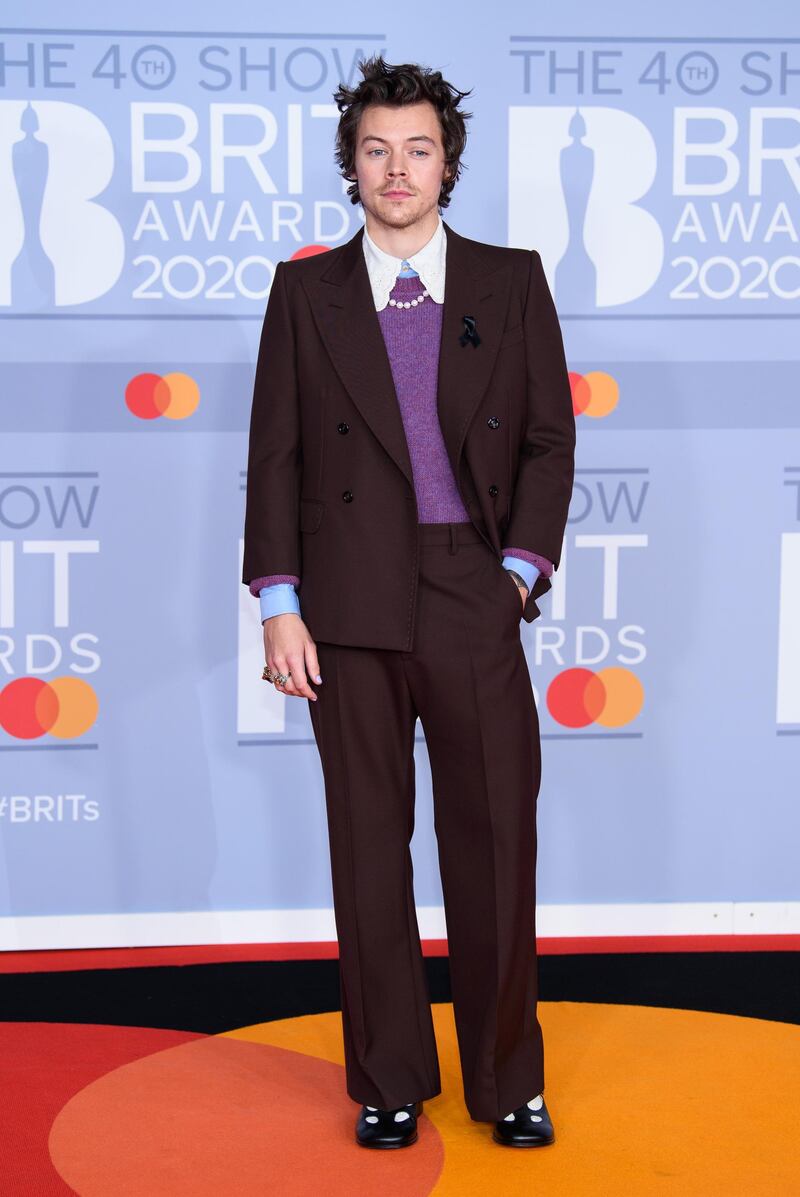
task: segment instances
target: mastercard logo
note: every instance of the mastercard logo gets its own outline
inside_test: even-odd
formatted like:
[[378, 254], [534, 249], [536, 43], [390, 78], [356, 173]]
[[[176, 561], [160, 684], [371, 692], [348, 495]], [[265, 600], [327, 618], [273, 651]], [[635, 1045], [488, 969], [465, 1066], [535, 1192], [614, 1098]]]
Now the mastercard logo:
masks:
[[607, 727], [621, 727], [633, 721], [640, 713], [644, 700], [644, 690], [639, 678], [628, 669], [621, 667], [610, 667], [597, 671], [577, 667], [563, 671], [552, 680], [546, 693], [546, 705], [551, 716], [562, 726], [578, 728], [594, 723]]
[[72, 739], [85, 733], [95, 722], [98, 712], [98, 699], [93, 687], [84, 680], [73, 676], [63, 676], [46, 681], [32, 677], [22, 677], [14, 680], [0, 690], [0, 728], [16, 739], [34, 739], [46, 734], [62, 739]]
[[132, 414], [141, 419], [152, 419], [163, 416], [169, 419], [185, 419], [193, 413], [199, 404], [199, 389], [195, 380], [185, 373], [175, 372], [163, 375], [153, 373], [144, 373], [134, 376], [129, 382], [125, 391], [125, 402]]
[[580, 414], [595, 418], [608, 416], [618, 406], [619, 390], [616, 380], [609, 374], [598, 370], [584, 374], [569, 371], [569, 378], [572, 394], [574, 415]]

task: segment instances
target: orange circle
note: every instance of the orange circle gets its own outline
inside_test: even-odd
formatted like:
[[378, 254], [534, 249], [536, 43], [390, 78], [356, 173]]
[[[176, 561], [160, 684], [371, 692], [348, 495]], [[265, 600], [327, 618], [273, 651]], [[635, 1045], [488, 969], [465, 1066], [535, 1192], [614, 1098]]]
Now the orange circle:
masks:
[[95, 689], [82, 678], [70, 675], [51, 679], [50, 686], [58, 702], [58, 716], [49, 728], [50, 734], [61, 739], [75, 738], [85, 733], [94, 723], [97, 717], [99, 704]]
[[640, 714], [644, 701], [644, 688], [639, 677], [626, 667], [612, 666], [599, 671], [596, 676], [604, 683], [606, 699], [603, 709], [596, 717], [596, 722], [607, 727], [620, 727], [633, 721]]
[[168, 419], [184, 419], [193, 413], [198, 406], [200, 397], [199, 388], [195, 380], [185, 373], [173, 372], [163, 376], [163, 381], [167, 388], [170, 398], [162, 414]]
[[583, 376], [590, 390], [591, 400], [584, 409], [584, 414], [593, 418], [600, 418], [609, 415], [617, 406], [619, 399], [619, 391], [618, 384], [611, 374], [600, 371], [592, 371]]
[[[793, 1131], [800, 1117], [800, 1026], [763, 1019], [660, 1007], [562, 1001], [537, 1003], [546, 1043], [545, 1096], [557, 1136], [554, 1145], [533, 1151], [504, 1148], [491, 1142], [491, 1123], [472, 1121], [465, 1109], [452, 1004], [431, 1004], [441, 1068], [442, 1093], [425, 1101], [417, 1144], [399, 1151], [367, 1151], [353, 1141], [358, 1104], [346, 1096], [340, 1014], [335, 1012], [273, 1021], [144, 1055], [90, 1082], [66, 1102], [52, 1123], [48, 1147], [53, 1165], [63, 1180], [84, 1197], [126, 1192], [166, 1197], [185, 1191], [195, 1197], [240, 1197], [381, 1194], [391, 1197], [557, 1194], [570, 1197], [606, 1192], [636, 1197], [665, 1193], [726, 1197], [732, 1192], [779, 1195], [800, 1193], [800, 1164]], [[603, 1178], [598, 1189], [597, 1159], [603, 1161]]]

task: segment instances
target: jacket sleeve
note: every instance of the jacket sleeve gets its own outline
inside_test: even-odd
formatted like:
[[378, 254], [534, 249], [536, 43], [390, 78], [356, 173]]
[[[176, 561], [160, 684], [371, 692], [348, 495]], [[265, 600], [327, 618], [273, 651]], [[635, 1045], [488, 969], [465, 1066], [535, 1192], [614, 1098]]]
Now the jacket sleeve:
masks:
[[302, 457], [296, 364], [296, 346], [286, 288], [286, 264], [280, 261], [276, 267], [263, 323], [257, 360], [250, 420], [244, 534], [243, 583], [248, 585], [255, 579], [276, 575], [302, 576], [299, 524], [299, 501], [302, 473]]
[[573, 486], [576, 433], [571, 390], [559, 322], [538, 250], [530, 251], [530, 270], [523, 316], [526, 356], [527, 421], [504, 543], [543, 556], [557, 569]]
[[270, 587], [274, 585], [287, 583], [295, 587], [299, 585], [300, 579], [297, 575], [289, 575], [279, 574], [251, 579], [249, 583], [249, 587], [251, 594], [255, 597], [259, 597], [262, 589], [266, 587]]

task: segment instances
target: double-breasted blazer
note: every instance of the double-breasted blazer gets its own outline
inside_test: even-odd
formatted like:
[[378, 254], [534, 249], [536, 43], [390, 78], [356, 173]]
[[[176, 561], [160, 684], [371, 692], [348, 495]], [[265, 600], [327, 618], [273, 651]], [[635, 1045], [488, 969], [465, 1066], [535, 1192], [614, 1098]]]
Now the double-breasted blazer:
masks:
[[[315, 641], [410, 651], [413, 645], [418, 574], [418, 516], [410, 457], [388, 357], [372, 295], [360, 230], [347, 242], [327, 252], [277, 264], [262, 329], [256, 367], [249, 436], [242, 582], [273, 574], [296, 574], [302, 617]], [[456, 482], [470, 518], [501, 563], [503, 546], [527, 549], [559, 564], [573, 481], [576, 424], [559, 322], [538, 251], [496, 246], [464, 237], [443, 222], [447, 239], [445, 288], [437, 392], [438, 419]], [[549, 578], [538, 576], [521, 612], [528, 623], [541, 614], [535, 600], [552, 587]], [[463, 340], [465, 315], [473, 316], [480, 344]]]

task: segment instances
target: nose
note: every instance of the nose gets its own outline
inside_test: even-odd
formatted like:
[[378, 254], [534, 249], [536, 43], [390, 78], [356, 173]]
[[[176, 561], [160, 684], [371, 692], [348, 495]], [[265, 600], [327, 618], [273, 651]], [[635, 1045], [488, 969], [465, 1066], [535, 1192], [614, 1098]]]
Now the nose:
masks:
[[397, 152], [401, 155], [395, 160], [395, 155], [391, 154], [388, 164], [388, 174], [390, 178], [405, 177], [407, 172], [402, 157], [402, 151]]

